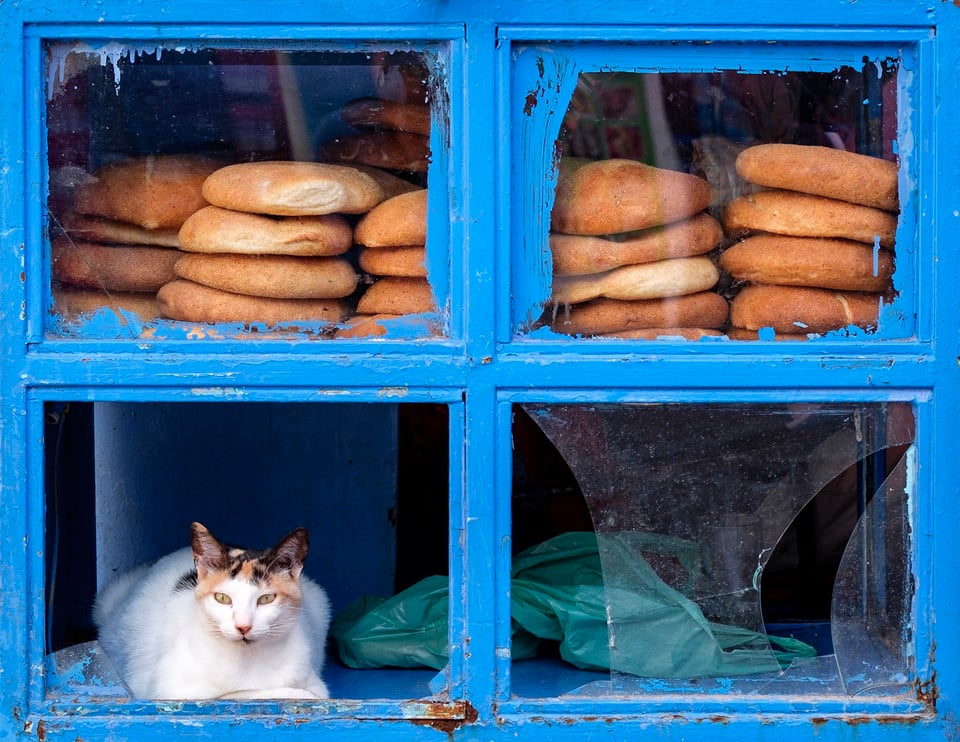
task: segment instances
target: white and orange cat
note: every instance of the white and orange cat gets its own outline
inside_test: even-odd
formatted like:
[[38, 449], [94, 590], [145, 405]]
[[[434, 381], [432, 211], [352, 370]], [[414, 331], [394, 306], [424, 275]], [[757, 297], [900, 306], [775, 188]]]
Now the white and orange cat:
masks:
[[109, 584], [97, 598], [93, 612], [100, 642], [135, 697], [154, 699], [250, 699], [327, 698], [329, 693], [321, 677], [330, 615], [327, 593], [302, 573], [308, 545], [307, 531], [299, 527], [269, 550], [236, 549], [222, 544], [200, 523], [191, 524], [192, 546], [175, 552], [150, 565], [128, 572]]

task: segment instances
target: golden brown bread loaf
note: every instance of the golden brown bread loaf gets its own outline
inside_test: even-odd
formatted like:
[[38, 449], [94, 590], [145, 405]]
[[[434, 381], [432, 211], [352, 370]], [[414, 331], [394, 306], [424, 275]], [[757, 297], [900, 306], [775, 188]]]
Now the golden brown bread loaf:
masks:
[[74, 213], [64, 218], [62, 227], [64, 232], [74, 240], [101, 243], [165, 247], [178, 248], [178, 228], [169, 228], [147, 229], [135, 223]]
[[871, 244], [878, 238], [881, 246], [890, 248], [894, 245], [897, 222], [896, 216], [882, 210], [835, 199], [783, 190], [768, 190], [736, 198], [727, 205], [722, 219], [727, 235], [735, 237], [754, 232], [768, 232], [796, 236], [841, 238]]
[[736, 170], [741, 177], [752, 183], [770, 188], [791, 190], [846, 201], [892, 212], [898, 211], [898, 168], [895, 162], [828, 147], [787, 144], [762, 144], [747, 148], [736, 158]]
[[66, 284], [105, 291], [134, 292], [154, 292], [175, 277], [174, 265], [180, 254], [178, 250], [146, 246], [120, 246], [70, 241], [64, 237], [53, 241], [51, 248], [51, 273], [54, 280]]
[[211, 174], [203, 183], [203, 196], [213, 205], [232, 210], [280, 216], [324, 215], [336, 213], [357, 214], [366, 212], [385, 198], [385, 193], [381, 185], [369, 174], [349, 166], [319, 163], [288, 161], [269, 161], [240, 163], [224, 167]]
[[368, 287], [357, 303], [357, 313], [368, 315], [384, 314], [399, 315], [422, 313], [433, 311], [435, 306], [431, 288], [427, 280], [422, 278], [385, 277], [379, 279]]
[[280, 217], [256, 214], [209, 206], [194, 213], [179, 230], [180, 249], [192, 252], [326, 256], [339, 255], [349, 250], [353, 240], [353, 230], [345, 217], [339, 214], [296, 217], [292, 216]]
[[561, 161], [551, 222], [551, 231], [577, 235], [606, 235], [641, 230], [674, 222], [701, 212], [709, 205], [711, 195], [709, 183], [697, 176], [650, 166], [633, 160], [617, 159], [589, 162], [567, 159]]
[[600, 297], [627, 300], [664, 298], [696, 293], [713, 287], [719, 279], [719, 271], [708, 257], [698, 256], [685, 258], [676, 258], [648, 263], [623, 266], [598, 274], [571, 276], [555, 276], [553, 280], [551, 301], [556, 304], [579, 303]]
[[343, 121], [349, 125], [360, 128], [376, 128], [409, 132], [425, 136], [430, 136], [430, 107], [424, 103], [401, 102], [369, 97], [364, 97], [348, 101], [341, 109], [340, 116]]
[[354, 231], [354, 240], [357, 244], [372, 247], [421, 246], [426, 244], [427, 218], [427, 189], [420, 189], [392, 197], [374, 207], [359, 220]]
[[323, 145], [318, 152], [318, 159], [325, 162], [336, 162], [346, 164], [360, 164], [384, 169], [422, 173], [428, 169], [430, 159], [429, 138], [420, 134], [403, 131], [372, 130], [360, 133], [347, 135], [331, 141]]
[[207, 176], [223, 165], [221, 161], [189, 155], [160, 155], [127, 159], [101, 167], [94, 172], [90, 181], [78, 186], [75, 199], [75, 210], [80, 213], [104, 217], [138, 225], [147, 229], [179, 228], [190, 214], [207, 205], [202, 193], [202, 186]]
[[175, 263], [174, 270], [179, 277], [226, 291], [260, 297], [310, 299], [327, 299], [348, 297], [356, 288], [359, 277], [349, 260], [336, 257], [309, 257], [278, 255], [198, 254], [185, 254]]
[[648, 328], [675, 327], [687, 327], [713, 329], [721, 328], [728, 319], [728, 304], [718, 293], [708, 291], [673, 298], [630, 301], [601, 298], [584, 303], [558, 309], [550, 327], [556, 332], [574, 335], [590, 336]]
[[716, 247], [722, 238], [722, 229], [718, 221], [706, 212], [660, 227], [649, 228], [621, 240], [614, 240], [593, 236], [567, 235], [553, 232], [549, 238], [555, 276], [597, 273], [621, 266], [667, 259], [702, 255]]
[[759, 234], [748, 238], [726, 249], [720, 259], [721, 267], [737, 279], [754, 283], [816, 287], [855, 291], [879, 292], [888, 288], [894, 269], [894, 261], [891, 253], [883, 248], [877, 251], [867, 244], [841, 239], [795, 237], [771, 234]]
[[377, 276], [418, 277], [423, 278], [427, 276], [427, 271], [425, 263], [426, 248], [417, 246], [365, 248], [360, 251], [358, 262], [361, 269], [369, 274]]
[[338, 299], [283, 299], [256, 297], [227, 292], [183, 279], [177, 279], [163, 286], [156, 295], [162, 315], [175, 320], [206, 323], [231, 322], [252, 324], [259, 323], [269, 324], [295, 322], [337, 323], [349, 313], [346, 303]]
[[730, 322], [735, 327], [754, 331], [767, 327], [773, 328], [776, 332], [789, 334], [822, 333], [852, 325], [867, 329], [876, 328], [881, 294], [844, 292], [818, 288], [783, 286], [750, 285], [744, 287], [732, 300], [730, 310]]
[[54, 288], [52, 292], [54, 301], [53, 309], [64, 321], [73, 322], [83, 316], [92, 314], [103, 310], [112, 312], [125, 322], [124, 312], [135, 314], [142, 323], [161, 316], [155, 292], [132, 292], [112, 291], [107, 293], [93, 289], [63, 286]]

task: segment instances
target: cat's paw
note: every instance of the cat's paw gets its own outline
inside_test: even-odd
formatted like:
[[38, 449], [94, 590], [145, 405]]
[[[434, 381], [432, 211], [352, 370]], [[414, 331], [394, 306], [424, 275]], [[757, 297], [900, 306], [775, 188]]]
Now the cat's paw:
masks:
[[280, 687], [279, 688], [248, 690], [239, 690], [222, 695], [219, 699], [226, 700], [318, 700], [319, 697], [314, 693], [306, 689], [293, 687]]

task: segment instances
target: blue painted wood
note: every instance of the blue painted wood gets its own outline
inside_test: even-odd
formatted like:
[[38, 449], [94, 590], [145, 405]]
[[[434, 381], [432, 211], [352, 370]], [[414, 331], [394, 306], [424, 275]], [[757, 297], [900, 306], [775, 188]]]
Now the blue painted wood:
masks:
[[[533, 0], [487, 3], [368, 0], [362, 3], [250, 2], [36, 2], [0, 3], [0, 98], [9, 106], [0, 122], [0, 599], [0, 739], [167, 738], [283, 739], [313, 734], [328, 739], [620, 739], [640, 736], [712, 740], [723, 736], [783, 740], [822, 738], [944, 739], [955, 735], [960, 691], [960, 607], [954, 565], [960, 562], [956, 512], [960, 489], [960, 463], [955, 453], [960, 402], [960, 243], [959, 118], [960, 12], [955, 3], [884, 0], [704, 4], [617, 0], [594, 6]], [[350, 699], [317, 705], [149, 704], [94, 698], [44, 697], [44, 589], [43, 402], [77, 400], [103, 402], [359, 403], [438, 402], [449, 406], [451, 590], [450, 702], [406, 701], [378, 688], [401, 682], [379, 673]], [[368, 42], [439, 44], [445, 50], [450, 98], [449, 140], [436, 139], [431, 239], [450, 248], [449, 266], [430, 266], [449, 303], [448, 338], [377, 343], [269, 340], [62, 338], [45, 335], [44, 169], [42, 39], [188, 40], [261, 38], [268, 46], [316, 40], [357, 48]], [[917, 414], [919, 464], [912, 506], [915, 559], [918, 700], [713, 694], [694, 697], [648, 692], [627, 697], [562, 697], [538, 680], [561, 680], [562, 671], [511, 665], [509, 654], [510, 405], [525, 401], [755, 402], [913, 401]], [[537, 251], [550, 190], [547, 143], [559, 109], [523, 117], [524, 94], [542, 83], [529, 55], [561, 60], [561, 70], [606, 63], [627, 69], [794, 66], [818, 70], [903, 48], [905, 77], [898, 146], [904, 165], [904, 223], [916, 226], [897, 236], [908, 255], [897, 271], [905, 317], [898, 333], [797, 343], [594, 343], [515, 333], [544, 294], [549, 270]], [[564, 99], [545, 87], [543, 103]], [[750, 42], [758, 53], [742, 54], [739, 42]]]

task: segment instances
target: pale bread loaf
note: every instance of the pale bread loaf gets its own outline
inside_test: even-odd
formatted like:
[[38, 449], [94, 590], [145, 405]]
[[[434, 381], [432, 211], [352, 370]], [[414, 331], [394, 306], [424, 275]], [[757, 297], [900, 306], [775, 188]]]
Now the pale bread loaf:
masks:
[[728, 235], [734, 237], [756, 232], [769, 232], [794, 236], [840, 238], [871, 244], [878, 238], [880, 246], [890, 248], [894, 245], [897, 222], [896, 216], [882, 210], [835, 199], [783, 190], [768, 190], [740, 197], [730, 202], [724, 211], [723, 224]]
[[357, 313], [370, 315], [381, 314], [402, 315], [429, 312], [435, 310], [435, 304], [430, 286], [427, 280], [422, 278], [385, 277], [379, 279], [368, 287], [357, 303]]
[[575, 276], [556, 276], [553, 280], [551, 301], [556, 304], [579, 303], [600, 297], [625, 300], [652, 299], [692, 294], [712, 288], [719, 279], [719, 271], [708, 257], [677, 258], [648, 263], [623, 266], [603, 273]]
[[728, 304], [720, 295], [710, 290], [675, 298], [629, 301], [601, 298], [586, 303], [556, 308], [551, 328], [556, 332], [574, 335], [590, 336], [648, 328], [675, 327], [687, 327], [711, 329], [721, 328], [728, 319]]
[[705, 254], [718, 245], [723, 236], [720, 223], [705, 211], [694, 216], [660, 227], [656, 227], [634, 233], [623, 239], [616, 240], [593, 236], [583, 236], [554, 233], [550, 235], [549, 242], [552, 258], [554, 275], [575, 275], [597, 273], [625, 265], [653, 262], [659, 260], [693, 256]]
[[773, 328], [775, 332], [789, 334], [822, 333], [852, 325], [867, 329], [876, 328], [881, 294], [844, 292], [818, 288], [781, 286], [747, 285], [731, 300], [730, 321], [733, 326], [755, 331], [767, 327]]
[[174, 269], [177, 276], [202, 284], [233, 293], [272, 298], [321, 299], [344, 298], [353, 293], [360, 279], [352, 264], [346, 259], [335, 257], [308, 257], [276, 255], [192, 254], [185, 254], [176, 262]]
[[354, 231], [354, 240], [357, 244], [372, 247], [421, 246], [426, 244], [427, 218], [427, 189], [422, 189], [395, 196], [380, 203], [363, 216], [357, 224]]
[[207, 323], [230, 322], [250, 324], [269, 324], [299, 322], [337, 323], [348, 315], [348, 307], [344, 301], [337, 299], [283, 299], [256, 297], [227, 292], [183, 279], [177, 279], [163, 286], [157, 294], [157, 300], [163, 316], [180, 321]]
[[78, 187], [75, 197], [75, 210], [79, 213], [104, 217], [135, 224], [147, 229], [179, 228], [191, 213], [207, 205], [202, 193], [202, 186], [207, 176], [222, 165], [222, 161], [190, 155], [159, 155], [127, 159], [101, 167], [92, 174], [92, 178]]
[[270, 216], [236, 211], [214, 206], [209, 206], [194, 213], [179, 230], [180, 249], [191, 252], [292, 255], [307, 256], [330, 256], [343, 254], [352, 247], [353, 231], [350, 224], [342, 214], [332, 214], [313, 216]]
[[73, 240], [101, 243], [165, 247], [175, 248], [179, 246], [177, 228], [169, 228], [147, 229], [135, 223], [73, 213], [64, 218], [62, 229]]
[[685, 219], [704, 210], [710, 203], [710, 186], [705, 180], [693, 175], [655, 167], [631, 160], [622, 159], [588, 162], [566, 159], [561, 161], [551, 222], [551, 231], [579, 235], [606, 235], [646, 229]]
[[875, 250], [867, 244], [841, 239], [795, 237], [769, 234], [759, 234], [748, 238], [726, 249], [720, 259], [721, 267], [736, 279], [753, 283], [828, 288], [842, 290], [876, 292], [888, 289], [894, 269], [893, 255], [886, 249]]
[[380, 276], [416, 277], [422, 278], [427, 276], [427, 271], [425, 263], [426, 249], [418, 246], [365, 248], [359, 252], [358, 263], [360, 268], [371, 275]]
[[106, 291], [133, 292], [154, 292], [174, 277], [174, 265], [180, 254], [178, 250], [146, 246], [120, 246], [71, 241], [65, 237], [53, 241], [51, 248], [51, 273], [54, 280], [66, 284]]
[[770, 188], [791, 190], [846, 201], [892, 212], [898, 211], [898, 168], [895, 162], [828, 147], [774, 143], [757, 145], [746, 149], [736, 158], [736, 170], [741, 177], [752, 183]]
[[354, 214], [364, 213], [383, 200], [385, 196], [384, 190], [372, 176], [349, 166], [308, 162], [286, 161], [236, 163], [220, 169], [210, 175], [203, 184], [203, 194], [210, 204], [231, 210], [280, 216], [303, 216], [339, 213]]

